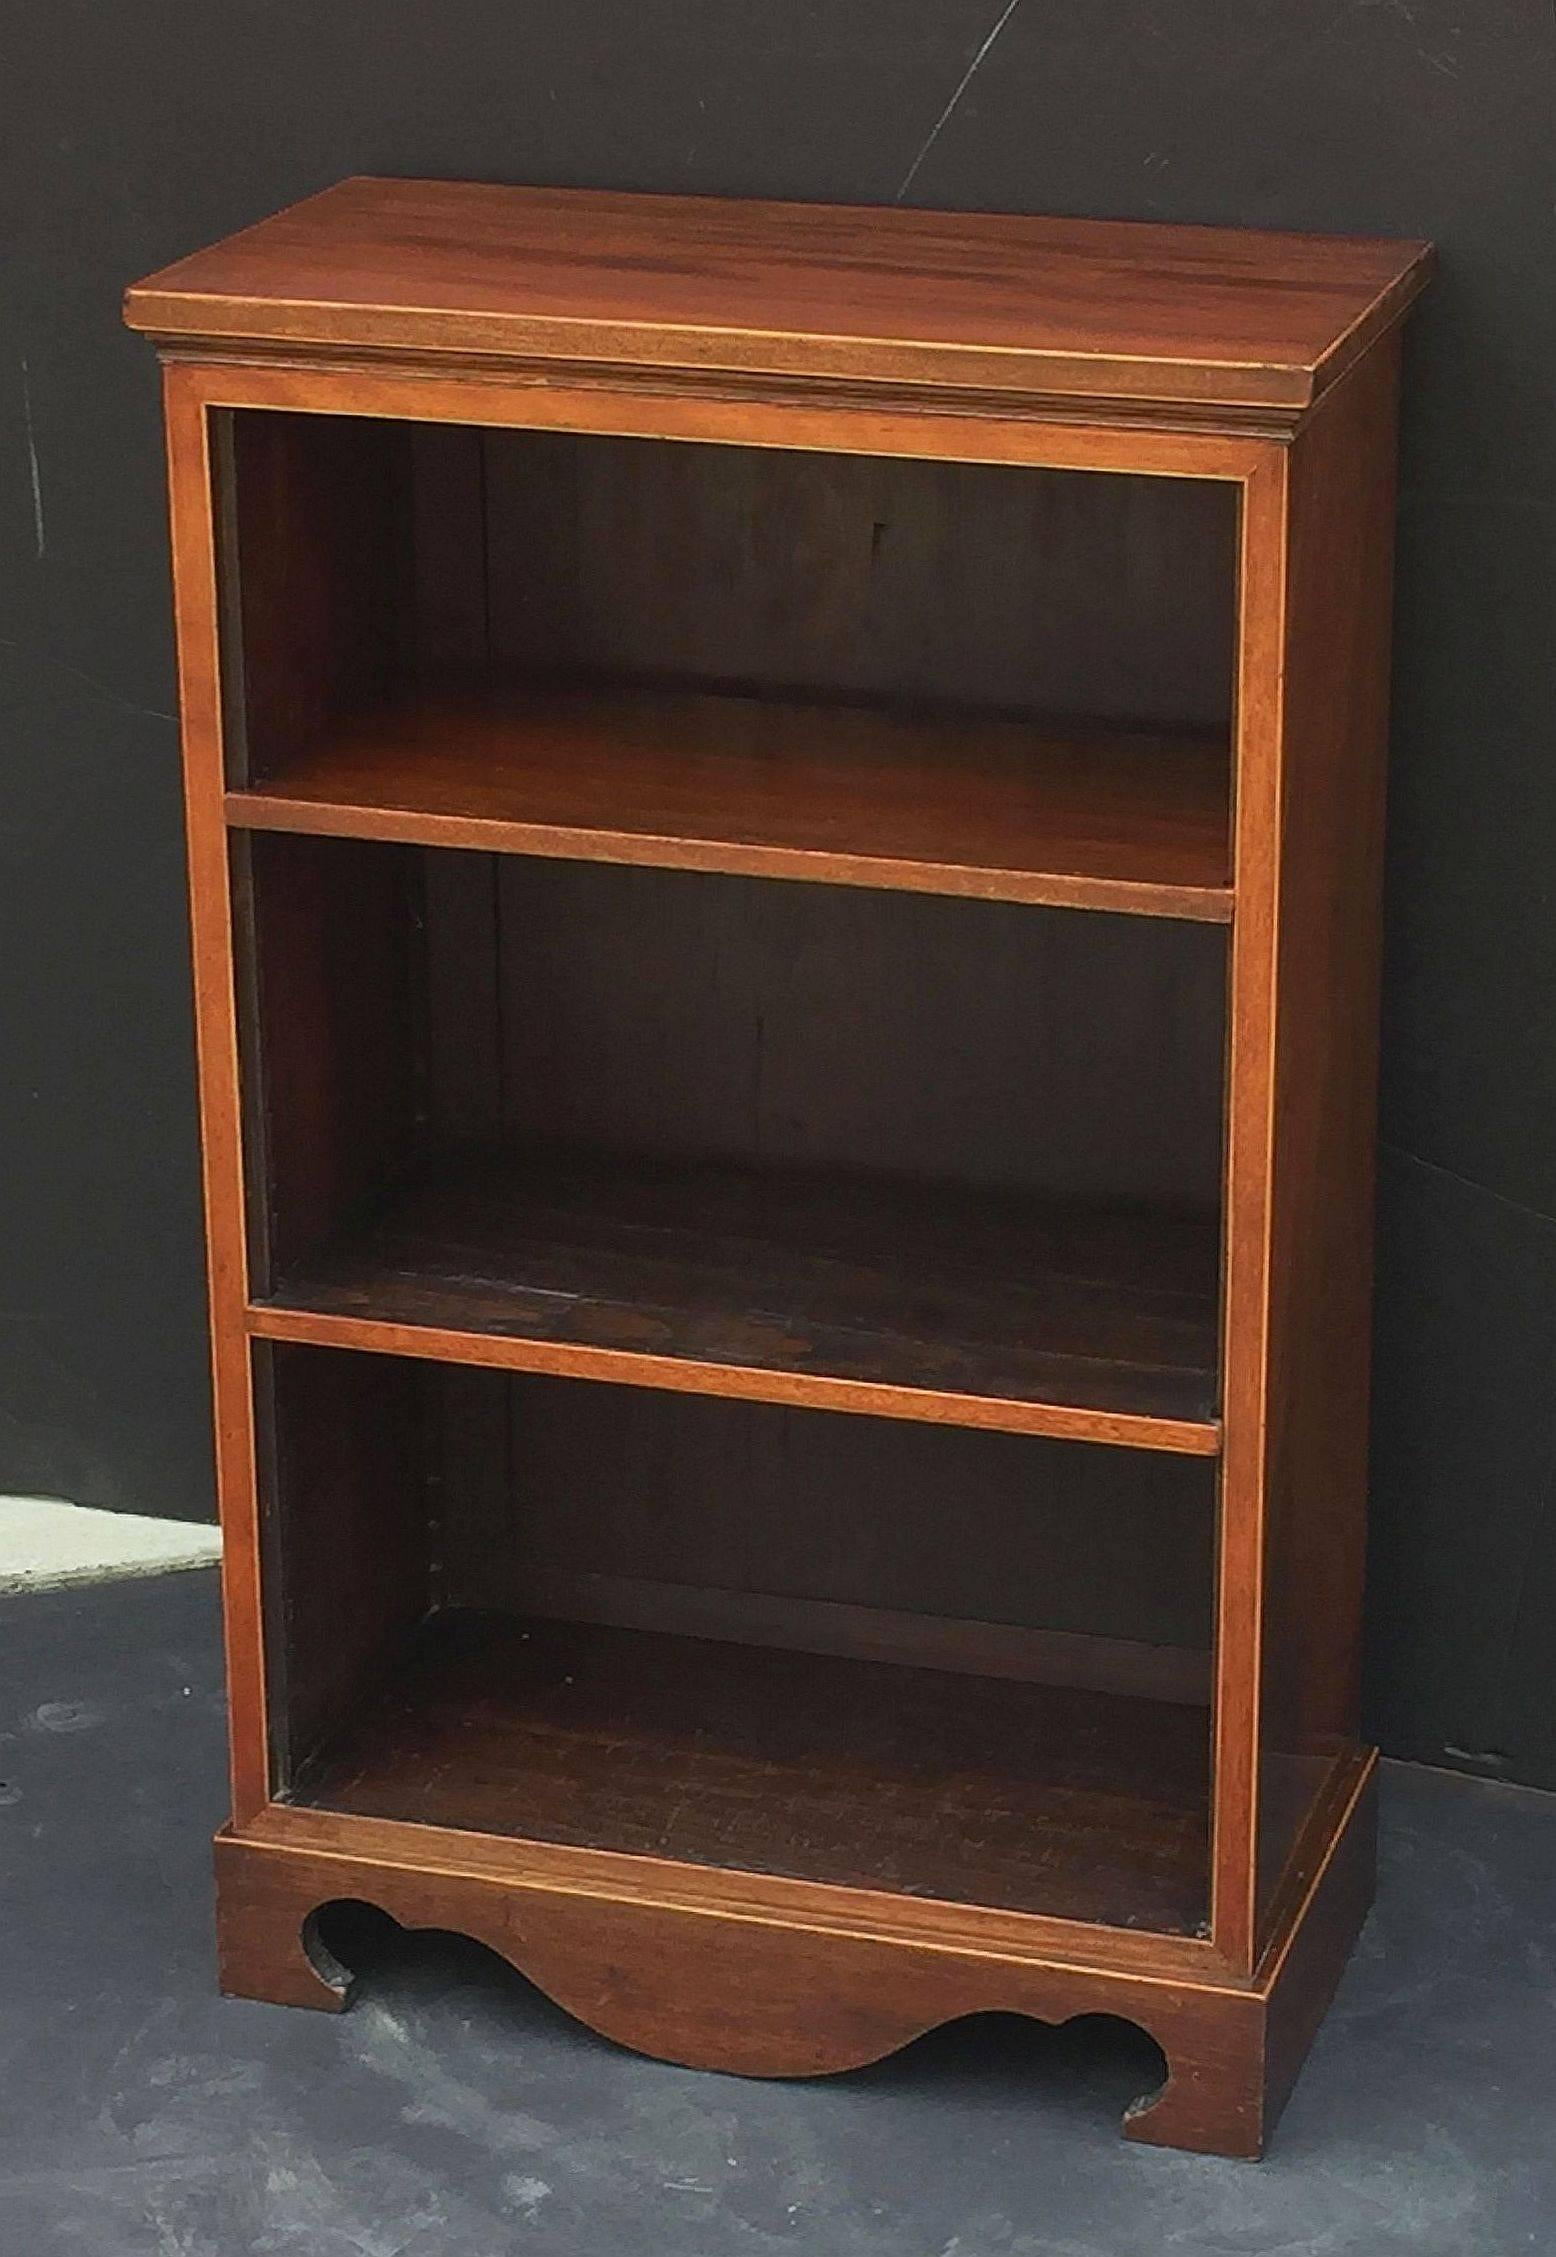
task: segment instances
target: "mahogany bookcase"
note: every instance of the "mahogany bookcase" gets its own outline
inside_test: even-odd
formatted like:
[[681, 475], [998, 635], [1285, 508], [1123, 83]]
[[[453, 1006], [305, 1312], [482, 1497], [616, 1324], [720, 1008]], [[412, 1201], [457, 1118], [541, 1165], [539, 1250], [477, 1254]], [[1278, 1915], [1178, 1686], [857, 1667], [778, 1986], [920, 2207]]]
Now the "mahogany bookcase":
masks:
[[670, 2060], [762, 2075], [843, 2070], [974, 2010], [1127, 2016], [1162, 2048], [1166, 2082], [1127, 2117], [1132, 2138], [1253, 2155], [1294, 2077], [1370, 1900], [1374, 1754], [1358, 1741], [1380, 869], [1399, 327], [1429, 267], [1425, 245], [1200, 229], [353, 179], [137, 286], [127, 311], [165, 360], [225, 1564], [233, 1813], [217, 1844], [222, 1982], [241, 1996], [339, 2007], [352, 1905], [480, 1939], [596, 2030]]

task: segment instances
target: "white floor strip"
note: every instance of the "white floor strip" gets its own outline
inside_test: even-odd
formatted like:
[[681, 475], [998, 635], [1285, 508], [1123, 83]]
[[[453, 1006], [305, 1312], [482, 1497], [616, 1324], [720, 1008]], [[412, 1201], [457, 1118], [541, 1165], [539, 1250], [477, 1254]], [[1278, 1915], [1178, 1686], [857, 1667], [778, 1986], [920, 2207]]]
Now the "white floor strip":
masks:
[[206, 1566], [220, 1557], [220, 1533], [216, 1527], [82, 1507], [57, 1499], [0, 1497], [0, 1592], [45, 1587]]

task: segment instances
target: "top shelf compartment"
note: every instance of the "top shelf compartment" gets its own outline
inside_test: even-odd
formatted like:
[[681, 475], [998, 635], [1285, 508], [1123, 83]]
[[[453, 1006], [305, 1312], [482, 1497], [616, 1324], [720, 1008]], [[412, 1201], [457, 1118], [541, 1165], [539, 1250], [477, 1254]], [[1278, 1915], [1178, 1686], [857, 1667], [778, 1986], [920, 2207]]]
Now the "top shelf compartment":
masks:
[[229, 820], [240, 827], [703, 870], [1227, 922], [1232, 914], [1229, 834], [1236, 490], [1206, 481], [241, 410], [218, 415]]

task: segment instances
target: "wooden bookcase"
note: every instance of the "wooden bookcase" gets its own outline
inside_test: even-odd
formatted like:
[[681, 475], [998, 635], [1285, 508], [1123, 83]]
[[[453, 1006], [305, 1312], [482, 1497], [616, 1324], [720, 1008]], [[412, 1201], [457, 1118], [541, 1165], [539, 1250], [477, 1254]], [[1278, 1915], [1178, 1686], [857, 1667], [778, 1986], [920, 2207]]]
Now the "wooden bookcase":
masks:
[[233, 1817], [217, 1843], [222, 1982], [242, 1996], [339, 2007], [342, 1901], [479, 1938], [597, 2030], [676, 2061], [778, 2076], [844, 2069], [972, 2010], [1127, 2016], [1161, 2045], [1167, 2082], [1126, 2121], [1133, 2138], [1255, 2154], [1298, 2068], [1370, 1898], [1373, 1754], [1358, 1742], [1378, 920], [1398, 336], [1429, 254], [1376, 240], [354, 180], [138, 285], [127, 306], [164, 355], [188, 805], [231, 1695]]

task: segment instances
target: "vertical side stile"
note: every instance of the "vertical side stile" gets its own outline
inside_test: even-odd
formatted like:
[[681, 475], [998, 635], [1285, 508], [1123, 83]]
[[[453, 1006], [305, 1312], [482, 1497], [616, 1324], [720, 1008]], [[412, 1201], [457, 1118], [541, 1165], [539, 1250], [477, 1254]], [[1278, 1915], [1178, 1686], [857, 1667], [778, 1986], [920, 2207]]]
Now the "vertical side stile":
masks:
[[261, 1609], [254, 1411], [245, 1318], [248, 1297], [231, 902], [223, 798], [224, 764], [212, 466], [207, 405], [198, 368], [174, 365], [165, 370], [164, 388], [200, 1097], [219, 1504], [223, 1535], [223, 1595], [229, 1702], [233, 1818], [241, 1825], [269, 1800], [268, 1736]]
[[1244, 483], [1241, 538], [1234, 818], [1234, 913], [1230, 973], [1225, 1276], [1223, 1302], [1223, 1441], [1217, 1618], [1212, 1909], [1212, 1940], [1233, 1969], [1250, 1973], [1256, 1956], [1256, 1871], [1264, 1546], [1264, 1468], [1269, 1409], [1270, 1292], [1275, 1121], [1288, 472], [1285, 448], [1272, 441]]

